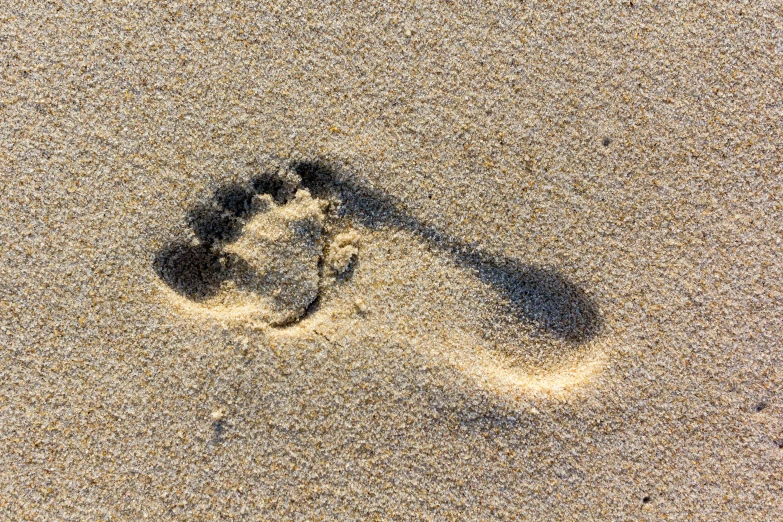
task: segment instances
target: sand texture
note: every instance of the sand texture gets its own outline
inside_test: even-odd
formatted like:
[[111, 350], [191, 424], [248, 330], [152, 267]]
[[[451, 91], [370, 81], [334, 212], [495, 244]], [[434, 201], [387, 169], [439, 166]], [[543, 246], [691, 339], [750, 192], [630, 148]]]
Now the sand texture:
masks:
[[460, 2], [164, 2], [9, 0], [0, 11], [0, 520], [612, 520], [767, 521], [783, 519], [783, 8], [779, 2]]

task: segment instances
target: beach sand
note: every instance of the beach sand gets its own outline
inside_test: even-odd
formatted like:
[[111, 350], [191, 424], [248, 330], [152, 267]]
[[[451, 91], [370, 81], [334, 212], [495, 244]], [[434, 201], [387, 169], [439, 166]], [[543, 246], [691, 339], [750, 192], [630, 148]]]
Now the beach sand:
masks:
[[560, 2], [276, 2], [11, 2], [0, 11], [0, 520], [773, 520], [783, 518], [783, 153], [783, 11], [778, 3]]

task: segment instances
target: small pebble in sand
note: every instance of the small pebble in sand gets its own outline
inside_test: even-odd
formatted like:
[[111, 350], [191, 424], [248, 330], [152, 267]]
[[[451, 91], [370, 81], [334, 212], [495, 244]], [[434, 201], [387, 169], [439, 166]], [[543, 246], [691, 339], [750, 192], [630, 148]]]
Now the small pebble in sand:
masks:
[[353, 231], [337, 234], [329, 248], [326, 260], [329, 267], [337, 274], [343, 274], [349, 269], [356, 258], [358, 254], [358, 246], [359, 238], [358, 233]]

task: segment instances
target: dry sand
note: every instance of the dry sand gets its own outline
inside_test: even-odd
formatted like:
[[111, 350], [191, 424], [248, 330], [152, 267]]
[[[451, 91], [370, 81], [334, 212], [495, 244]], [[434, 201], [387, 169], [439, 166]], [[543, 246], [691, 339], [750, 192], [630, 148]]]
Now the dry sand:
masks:
[[[768, 520], [783, 519], [783, 253], [783, 7], [776, 1], [676, 4], [672, 2], [362, 2], [169, 2], [63, 2], [5, 1], [0, 9], [0, 498], [0, 520]], [[291, 197], [300, 178], [293, 166], [321, 161], [331, 181], [303, 180], [300, 209], [264, 199], [270, 213], [235, 237], [200, 244], [192, 209], [219, 207], [220, 191], [264, 173], [283, 172]], [[263, 272], [280, 260], [280, 279], [268, 284], [217, 280], [208, 299], [166, 284], [155, 261], [177, 243], [230, 261], [229, 250]], [[282, 238], [280, 250], [255, 248], [254, 238]], [[271, 309], [294, 314], [286, 327], [274, 327]]]

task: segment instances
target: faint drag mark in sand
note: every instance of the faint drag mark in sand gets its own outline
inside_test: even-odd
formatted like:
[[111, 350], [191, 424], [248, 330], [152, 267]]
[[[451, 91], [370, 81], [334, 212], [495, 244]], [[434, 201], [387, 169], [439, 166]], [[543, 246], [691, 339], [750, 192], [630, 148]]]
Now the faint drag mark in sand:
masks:
[[[523, 264], [516, 260], [479, 250], [405, 212], [392, 196], [364, 186], [321, 161], [302, 161], [274, 173], [259, 175], [246, 184], [233, 184], [218, 188], [210, 200], [195, 206], [187, 216], [194, 237], [166, 246], [155, 259], [155, 269], [161, 280], [166, 283], [181, 310], [195, 314], [280, 327], [292, 325], [313, 314], [351, 276], [358, 254], [358, 237], [349, 224], [370, 229], [397, 229], [443, 252], [500, 297], [481, 331], [513, 332], [509, 337], [516, 353], [483, 348], [481, 338], [461, 344], [473, 347], [466, 352], [456, 348], [451, 354], [452, 363], [505, 389], [562, 390], [587, 379], [601, 364], [595, 353], [579, 358], [561, 356], [580, 353], [601, 330], [601, 317], [597, 306], [584, 291], [556, 270]], [[553, 344], [536, 346], [543, 355], [538, 361], [518, 355], [533, 349], [528, 334], [538, 332], [557, 341]]]

